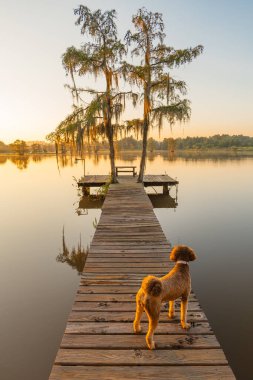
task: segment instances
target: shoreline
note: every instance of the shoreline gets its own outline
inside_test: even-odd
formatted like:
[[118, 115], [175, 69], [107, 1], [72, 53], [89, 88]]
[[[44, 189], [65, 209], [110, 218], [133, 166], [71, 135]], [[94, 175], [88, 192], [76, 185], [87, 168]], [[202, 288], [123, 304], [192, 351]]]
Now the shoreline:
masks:
[[[241, 154], [247, 153], [253, 155], [253, 147], [244, 147], [240, 148], [212, 148], [208, 149], [204, 148], [198, 149], [175, 149], [174, 151], [164, 150], [158, 150], [148, 151], [147, 154], [152, 154], [167, 153], [171, 155], [184, 154], [201, 154], [205, 153], [214, 154], [228, 154], [226, 153]], [[0, 156], [9, 156], [21, 158], [25, 157], [36, 156], [56, 156], [56, 152], [40, 153], [27, 153], [20, 155], [16, 153], [8, 152], [0, 152]], [[84, 155], [90, 155], [109, 154], [109, 149], [105, 149], [97, 152], [90, 152], [88, 151], [84, 152]], [[122, 153], [141, 153], [141, 150], [119, 150], [115, 152], [115, 155]], [[74, 158], [80, 155], [71, 155], [68, 151], [66, 154], [58, 154], [58, 156], [71, 156]]]

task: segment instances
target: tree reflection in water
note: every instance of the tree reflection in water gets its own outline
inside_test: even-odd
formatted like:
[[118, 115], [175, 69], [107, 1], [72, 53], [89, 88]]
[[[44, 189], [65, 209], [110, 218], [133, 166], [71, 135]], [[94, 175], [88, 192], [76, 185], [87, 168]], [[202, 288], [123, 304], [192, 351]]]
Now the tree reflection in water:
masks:
[[81, 236], [80, 235], [80, 239], [76, 248], [74, 246], [70, 251], [65, 242], [65, 236], [64, 229], [63, 227], [62, 244], [62, 252], [60, 252], [56, 258], [56, 261], [59, 262], [68, 264], [72, 269], [76, 269], [78, 273], [78, 275], [81, 275], [84, 267], [85, 263], [89, 250], [89, 248], [82, 248], [81, 240]]
[[29, 161], [29, 156], [13, 156], [12, 155], [11, 160], [16, 166], [19, 170], [22, 170], [27, 169]]
[[42, 156], [39, 154], [34, 154], [30, 157], [32, 157], [32, 161], [38, 163], [36, 162], [41, 162], [42, 160]]
[[1, 156], [0, 154], [0, 165], [2, 165], [6, 163], [7, 161], [7, 157], [5, 156]]

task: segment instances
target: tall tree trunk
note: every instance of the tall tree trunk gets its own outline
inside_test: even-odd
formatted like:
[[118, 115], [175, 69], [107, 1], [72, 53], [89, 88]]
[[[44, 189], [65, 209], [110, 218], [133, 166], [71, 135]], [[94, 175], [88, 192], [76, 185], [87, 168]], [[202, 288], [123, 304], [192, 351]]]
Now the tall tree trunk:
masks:
[[112, 183], [116, 183], [119, 181], [117, 181], [115, 165], [115, 153], [113, 141], [113, 130], [112, 126], [109, 121], [106, 127], [108, 142], [109, 142], [110, 156], [111, 174], [111, 179]]
[[146, 45], [145, 62], [146, 80], [144, 86], [144, 111], [143, 116], [144, 114], [143, 120], [144, 118], [143, 129], [143, 141], [142, 154], [140, 166], [140, 170], [138, 180], [138, 182], [143, 182], [144, 173], [145, 169], [146, 162], [147, 148], [147, 141], [149, 126], [150, 103], [151, 83], [151, 79], [150, 56], [150, 41], [149, 36], [147, 33], [146, 40]]
[[149, 120], [150, 106], [150, 82], [151, 84], [150, 72], [148, 78], [148, 82], [145, 86], [144, 91], [144, 113], [143, 132], [143, 136], [142, 155], [140, 165], [140, 169], [139, 173], [138, 182], [143, 182], [144, 173], [146, 164], [147, 147], [147, 143], [149, 127], [150, 119]]
[[112, 72], [107, 69], [105, 70], [106, 82], [107, 87], [106, 90], [107, 95], [106, 98], [106, 104], [107, 102], [106, 108], [107, 108], [104, 115], [104, 120], [106, 128], [106, 132], [109, 144], [110, 153], [111, 175], [111, 179], [112, 183], [117, 183], [118, 181], [117, 180], [115, 166], [115, 153], [113, 141], [113, 136], [112, 115], [112, 110], [111, 89], [111, 82]]
[[143, 139], [142, 150], [142, 154], [141, 158], [139, 174], [138, 178], [138, 182], [143, 182], [144, 173], [145, 169], [146, 162], [147, 148], [148, 127], [148, 121], [146, 118], [144, 121], [143, 129], [144, 127], [143, 134]]

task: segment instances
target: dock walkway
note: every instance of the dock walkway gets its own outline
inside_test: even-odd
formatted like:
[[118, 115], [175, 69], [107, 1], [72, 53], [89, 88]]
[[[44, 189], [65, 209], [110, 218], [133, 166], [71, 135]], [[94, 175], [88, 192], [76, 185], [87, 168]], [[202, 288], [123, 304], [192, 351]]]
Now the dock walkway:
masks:
[[192, 293], [189, 304], [188, 319], [192, 324], [190, 331], [184, 331], [179, 324], [179, 301], [176, 307], [177, 320], [170, 321], [167, 317], [168, 306], [164, 305], [155, 337], [157, 349], [152, 351], [146, 349], [145, 334], [147, 330], [147, 317], [143, 316], [143, 334], [134, 335], [132, 326], [135, 310], [135, 295], [145, 274], [163, 276], [174, 264], [168, 261], [170, 247], [154, 213], [152, 205], [142, 185], [131, 179], [125, 179], [118, 184], [111, 185], [103, 205], [101, 217], [94, 236], [75, 300], [57, 356], [49, 380], [85, 379], [117, 380], [186, 379], [199, 380], [235, 379], [222, 350], [194, 293]]

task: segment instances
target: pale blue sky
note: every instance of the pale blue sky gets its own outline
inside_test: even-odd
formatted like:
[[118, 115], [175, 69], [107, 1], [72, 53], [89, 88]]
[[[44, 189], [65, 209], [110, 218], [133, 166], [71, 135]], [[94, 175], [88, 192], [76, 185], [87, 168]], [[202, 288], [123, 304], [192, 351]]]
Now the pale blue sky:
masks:
[[[163, 12], [167, 36], [166, 43], [177, 48], [182, 48], [203, 44], [205, 48], [204, 54], [190, 64], [175, 73], [176, 77], [186, 80], [189, 88], [188, 96], [192, 102], [192, 119], [185, 127], [173, 127], [173, 136], [211, 135], [216, 133], [245, 134], [253, 136], [252, 96], [253, 82], [252, 66], [253, 60], [253, 25], [252, 21], [253, 1], [240, 0], [162, 0], [150, 1], [130, 0], [126, 1], [106, 0], [90, 0], [82, 2], [70, 0], [24, 0], [12, 1], [0, 0], [0, 44], [1, 48], [0, 71], [0, 140], [10, 142], [17, 138], [29, 140], [44, 139], [71, 110], [71, 97], [63, 85], [68, 81], [61, 64], [61, 56], [67, 47], [73, 45], [79, 47], [83, 39], [78, 28], [74, 23], [73, 9], [81, 3], [93, 9], [117, 9], [119, 36], [123, 37], [124, 33], [131, 25], [131, 15], [144, 5], [148, 10]], [[169, 128], [165, 128], [162, 138], [171, 135]]]

